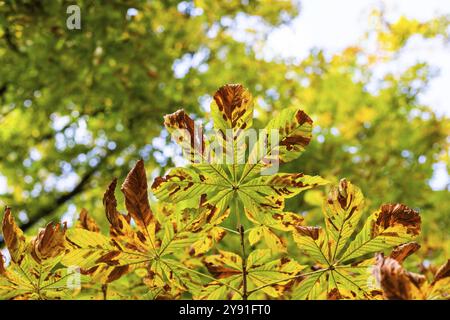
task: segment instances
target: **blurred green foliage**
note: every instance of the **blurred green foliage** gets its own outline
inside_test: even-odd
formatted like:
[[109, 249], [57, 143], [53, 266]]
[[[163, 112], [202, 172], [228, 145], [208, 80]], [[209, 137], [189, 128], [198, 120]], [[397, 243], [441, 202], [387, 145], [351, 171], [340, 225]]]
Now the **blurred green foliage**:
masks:
[[[425, 22], [402, 18], [395, 23], [387, 23], [382, 12], [374, 11], [374, 21], [366, 40], [375, 38], [377, 50], [368, 50], [362, 42], [331, 56], [314, 49], [307, 58], [295, 63], [278, 58], [270, 61], [262, 58], [259, 50], [264, 44], [265, 37], [273, 28], [291, 21], [299, 12], [298, 6], [288, 1], [131, 1], [76, 1], [81, 9], [81, 30], [68, 30], [66, 26], [66, 9], [73, 1], [11, 1], [0, 1], [0, 176], [6, 178], [8, 189], [0, 195], [0, 205], [10, 205], [20, 215], [25, 229], [32, 230], [66, 213], [87, 208], [98, 221], [105, 221], [101, 202], [103, 191], [114, 176], [122, 178], [138, 158], [145, 158], [148, 172], [173, 165], [172, 158], [153, 139], [158, 136], [168, 145], [170, 138], [162, 133], [162, 116], [181, 108], [198, 115], [214, 91], [224, 83], [243, 83], [255, 97], [257, 115], [256, 126], [262, 127], [278, 111], [291, 105], [300, 106], [313, 118], [316, 127], [311, 145], [302, 157], [284, 167], [283, 171], [316, 173], [334, 182], [345, 177], [360, 187], [370, 202], [366, 204], [367, 214], [382, 203], [401, 202], [420, 210], [424, 228], [418, 258], [431, 260], [433, 265], [442, 263], [449, 254], [450, 206], [448, 190], [433, 191], [428, 183], [433, 173], [433, 164], [439, 161], [449, 165], [449, 119], [436, 116], [429, 106], [421, 105], [418, 100], [433, 75], [426, 63], [417, 63], [400, 74], [388, 74], [370, 91], [369, 86], [375, 82], [374, 65], [394, 60], [413, 35], [448, 40], [449, 18], [441, 17]], [[313, 190], [289, 203], [289, 209], [304, 214], [310, 224], [319, 223], [322, 198], [326, 190]], [[247, 19], [254, 19], [255, 28], [239, 28]]]

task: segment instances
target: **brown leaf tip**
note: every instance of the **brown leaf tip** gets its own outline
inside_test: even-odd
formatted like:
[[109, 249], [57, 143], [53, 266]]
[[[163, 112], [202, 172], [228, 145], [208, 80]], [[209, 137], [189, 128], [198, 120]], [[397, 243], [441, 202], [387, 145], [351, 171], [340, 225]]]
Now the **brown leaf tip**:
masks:
[[3, 220], [3, 224], [5, 224], [5, 220], [6, 221], [10, 222], [12, 218], [11, 215], [11, 211], [10, 207], [6, 206], [5, 208]]
[[0, 275], [4, 275], [6, 274], [5, 261], [3, 256], [1, 252], [0, 253]]
[[153, 183], [151, 187], [152, 190], [157, 190], [159, 186], [163, 183], [167, 181], [168, 180], [163, 177], [158, 176], [158, 177], [155, 178]]
[[143, 173], [145, 177], [145, 168], [143, 159], [139, 159], [136, 163], [134, 167], [131, 169], [126, 178], [125, 181], [122, 186], [127, 184], [127, 180], [130, 180], [131, 178], [132, 177], [138, 175], [136, 176], [141, 176]]
[[327, 200], [329, 204], [333, 204], [336, 201], [340, 202], [339, 203], [341, 208], [345, 210], [350, 204], [352, 200], [350, 194], [350, 199], [348, 199], [349, 197], [348, 189], [349, 187], [349, 183], [345, 178], [340, 180], [339, 184], [331, 189], [328, 195], [328, 196]]
[[131, 169], [121, 187], [121, 191], [126, 195], [129, 193], [139, 193], [147, 191], [147, 181], [145, 168], [144, 161], [141, 159], [136, 162], [135, 166]]
[[190, 141], [187, 141], [192, 149], [198, 149], [202, 154], [205, 147], [205, 139], [203, 135], [202, 127], [196, 128], [194, 120], [187, 115], [183, 109], [177, 111], [164, 117], [164, 125], [169, 129], [187, 130], [188, 136], [187, 138], [185, 134], [181, 134], [175, 137], [180, 144], [184, 139], [188, 139]]
[[140, 159], [129, 173], [121, 187], [121, 190], [125, 197], [125, 203], [128, 213], [136, 222], [136, 223], [142, 227], [146, 227], [152, 219], [153, 215], [151, 211], [148, 196], [148, 191], [147, 178], [143, 159]]
[[[219, 109], [224, 115], [225, 120], [229, 120], [233, 123], [236, 119], [241, 117], [241, 115], [237, 115], [233, 116], [234, 111], [244, 105], [250, 102], [252, 98], [250, 94], [245, 87], [240, 84], [226, 84], [218, 89], [214, 95], [214, 99]], [[245, 113], [245, 110], [241, 111]]]
[[401, 224], [407, 229], [407, 233], [413, 235], [417, 235], [420, 233], [421, 223], [421, 219], [418, 212], [402, 204], [386, 204], [381, 206], [381, 210], [376, 222], [376, 226], [386, 229], [393, 226], [397, 224]]
[[94, 219], [89, 216], [88, 211], [84, 208], [83, 208], [80, 213], [79, 218], [79, 222], [81, 227], [86, 230], [94, 232], [99, 232], [100, 230]]
[[377, 266], [374, 270], [376, 278], [380, 284], [386, 298], [390, 300], [409, 300], [413, 298], [412, 293], [413, 292], [412, 287], [419, 289], [426, 280], [425, 276], [409, 272], [404, 269], [397, 260], [390, 258], [391, 257], [384, 258], [382, 254], [378, 254], [376, 258], [377, 262]]
[[394, 248], [390, 255], [390, 258], [394, 259], [401, 263], [409, 256], [417, 251], [420, 247], [419, 243], [413, 242], [408, 242], [410, 243], [403, 244], [398, 246]]
[[5, 207], [5, 213], [3, 218], [2, 227], [3, 237], [6, 245], [12, 257], [15, 262], [19, 262], [19, 261], [23, 255], [21, 252], [24, 246], [25, 241], [25, 237], [23, 234], [22, 230], [18, 227], [16, 223], [9, 207]]
[[117, 184], [117, 178], [114, 178], [108, 186], [108, 187], [104, 194], [103, 199], [103, 204], [106, 206], [110, 201], [114, 201], [114, 205], [116, 205], [115, 195], [115, 191]]
[[114, 193], [116, 188], [118, 179], [116, 178], [114, 178], [110, 183], [108, 186], [107, 192], [104, 194], [108, 193], [109, 194]]
[[194, 120], [187, 115], [185, 111], [182, 109], [180, 109], [175, 112], [164, 116], [164, 124], [166, 127], [175, 128], [186, 129], [190, 132], [193, 132], [194, 128]]
[[111, 225], [116, 225], [118, 220], [117, 203], [117, 201], [115, 197], [115, 191], [117, 184], [117, 178], [114, 178], [112, 182], [109, 185], [103, 197], [103, 204], [105, 209], [105, 213], [107, 218]]
[[311, 118], [302, 110], [298, 110], [296, 114], [296, 119], [299, 125], [304, 125], [302, 124], [307, 123], [312, 124], [313, 122]]
[[307, 236], [313, 239], [313, 240], [317, 240], [319, 237], [319, 232], [321, 228], [320, 227], [302, 226], [295, 226], [296, 230], [299, 234], [303, 236]]
[[65, 222], [61, 228], [61, 224], [49, 223], [45, 229], [39, 231], [38, 236], [33, 240], [32, 245], [32, 251], [31, 253], [35, 260], [39, 262], [46, 259], [58, 256], [65, 248], [65, 234], [67, 227]]
[[438, 269], [435, 275], [435, 279], [433, 280], [433, 284], [434, 283], [444, 278], [450, 277], [450, 259], [448, 259], [447, 262]]
[[337, 288], [333, 288], [330, 292], [327, 293], [327, 299], [330, 300], [340, 300], [344, 298], [341, 294], [339, 290]]

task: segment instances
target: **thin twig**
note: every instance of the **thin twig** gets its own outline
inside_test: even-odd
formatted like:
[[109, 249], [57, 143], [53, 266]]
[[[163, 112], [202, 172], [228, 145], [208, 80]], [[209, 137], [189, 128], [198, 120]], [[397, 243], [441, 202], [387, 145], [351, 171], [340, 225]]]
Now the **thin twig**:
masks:
[[242, 255], [242, 265], [243, 285], [243, 291], [242, 295], [244, 301], [248, 299], [247, 280], [247, 260], [245, 246], [244, 228], [241, 224], [238, 229], [238, 230], [240, 234], [241, 245]]
[[239, 235], [241, 234], [235, 230], [225, 227], [221, 226], [219, 227], [221, 228], [228, 232]]
[[103, 284], [101, 289], [102, 289], [103, 296], [103, 300], [107, 300], [107, 296], [108, 284]]

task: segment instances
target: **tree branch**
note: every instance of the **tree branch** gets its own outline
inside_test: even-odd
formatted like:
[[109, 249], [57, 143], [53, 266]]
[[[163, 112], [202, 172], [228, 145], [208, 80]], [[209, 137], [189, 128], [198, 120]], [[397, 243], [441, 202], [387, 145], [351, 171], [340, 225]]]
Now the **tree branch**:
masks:
[[244, 227], [241, 224], [238, 228], [238, 230], [240, 234], [240, 238], [242, 254], [242, 267], [243, 285], [243, 289], [242, 296], [243, 300], [247, 300], [248, 298], [247, 279], [247, 259], [245, 247]]
[[[71, 191], [60, 196], [53, 201], [51, 205], [41, 208], [37, 213], [30, 217], [29, 221], [21, 225], [20, 228], [25, 231], [35, 225], [39, 221], [47, 216], [52, 214], [63, 205], [72, 199], [79, 194], [83, 192], [86, 186], [90, 181], [92, 177], [96, 174], [104, 163], [104, 161], [115, 151], [111, 151], [105, 155], [97, 165], [93, 167], [85, 173], [82, 177], [80, 181]], [[3, 244], [3, 239], [0, 239], [0, 246], [4, 245]]]
[[4, 38], [6, 43], [10, 50], [18, 54], [23, 56], [25, 55], [24, 52], [22, 52], [16, 44], [13, 39], [13, 36], [9, 28], [7, 26], [4, 30]]

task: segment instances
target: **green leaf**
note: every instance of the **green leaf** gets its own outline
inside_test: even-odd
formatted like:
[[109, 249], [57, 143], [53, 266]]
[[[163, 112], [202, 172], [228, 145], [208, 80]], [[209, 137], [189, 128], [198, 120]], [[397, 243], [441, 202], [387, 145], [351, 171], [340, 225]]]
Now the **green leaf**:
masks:
[[26, 248], [26, 240], [24, 235], [21, 229], [17, 226], [11, 213], [10, 208], [6, 207], [2, 225], [3, 238], [10, 254], [12, 261], [16, 263], [20, 263], [23, 258], [25, 254]]
[[73, 288], [70, 288], [66, 285], [57, 285], [72, 274], [67, 275], [68, 269], [64, 268], [60, 263], [62, 257], [67, 247], [65, 239], [66, 227], [49, 223], [44, 229], [40, 229], [36, 237], [30, 241], [26, 241], [22, 231], [16, 224], [9, 208], [7, 208], [3, 220], [3, 235], [9, 252], [12, 258], [9, 266], [5, 268], [4, 263], [3, 255], [0, 254], [0, 299], [56, 299], [71, 298], [74, 294]]
[[[283, 293], [288, 285], [305, 268], [289, 257], [272, 260], [273, 252], [269, 249], [259, 249], [251, 252], [247, 258], [246, 263], [246, 274], [248, 290], [250, 297], [254, 294], [257, 295], [262, 293], [270, 297], [280, 297]], [[240, 256], [230, 252], [220, 251], [218, 255], [209, 256], [205, 258], [205, 264], [211, 274], [215, 276], [218, 280], [206, 284], [200, 294], [197, 298], [207, 298], [209, 299], [229, 297], [236, 299], [242, 298], [236, 292], [242, 292], [243, 286], [242, 280], [243, 274], [242, 258]]]
[[378, 252], [383, 250], [409, 241], [413, 239], [419, 234], [421, 221], [419, 213], [401, 204], [389, 204], [383, 206], [369, 217], [362, 230], [351, 243], [343, 255], [339, 260], [344, 261], [355, 259], [370, 253]]
[[[180, 110], [166, 117], [165, 122], [168, 131], [174, 133], [181, 129], [184, 133], [173, 136], [175, 141], [180, 144], [191, 163], [188, 168], [178, 168], [171, 170], [165, 177], [157, 177], [151, 187], [159, 200], [174, 203], [196, 200], [200, 201], [202, 205], [214, 208], [211, 221], [221, 218], [236, 197], [252, 222], [258, 225], [273, 224], [274, 212], [281, 212], [285, 204], [285, 199], [293, 197], [303, 191], [329, 183], [319, 176], [310, 176], [302, 174], [291, 174], [279, 173], [268, 176], [260, 175], [257, 170], [268, 166], [258, 147], [263, 145], [268, 136], [263, 135], [255, 146], [247, 146], [246, 135], [252, 124], [252, 98], [249, 92], [240, 85], [225, 85], [216, 91], [211, 107], [211, 115], [214, 122], [214, 128], [219, 132], [211, 143], [207, 143], [202, 131], [197, 132], [193, 121], [184, 111]], [[309, 142], [311, 136], [312, 120], [300, 109], [290, 109], [284, 111], [268, 124], [268, 128], [275, 131], [280, 131], [282, 135], [276, 135], [276, 141], [269, 145], [268, 156], [273, 156], [276, 149], [281, 152], [277, 161], [292, 159], [299, 156]], [[207, 146], [205, 152], [194, 151], [196, 145]], [[265, 233], [270, 237], [275, 248], [276, 239], [272, 235], [273, 231], [269, 230]], [[201, 162], [191, 161], [193, 156], [201, 158]], [[248, 159], [244, 157], [250, 152]], [[269, 229], [273, 226], [266, 225]], [[237, 214], [245, 212], [241, 210]]]
[[329, 266], [329, 253], [327, 245], [326, 236], [322, 229], [318, 227], [301, 226], [297, 226], [293, 234], [294, 240], [301, 249], [317, 262], [324, 266]]
[[[299, 157], [311, 140], [312, 134], [312, 120], [306, 113], [298, 108], [291, 107], [284, 109], [274, 118], [269, 122], [265, 129], [266, 134], [260, 140], [251, 151], [248, 162], [243, 170], [242, 180], [252, 176], [256, 170], [268, 165], [273, 162], [280, 163], [289, 162]], [[278, 134], [278, 140], [273, 138], [274, 133]], [[261, 152], [262, 146], [265, 152]]]
[[309, 298], [311, 298], [311, 294], [313, 293], [313, 288], [319, 283], [320, 279], [325, 273], [327, 271], [320, 271], [308, 276], [303, 280], [294, 288], [292, 298], [294, 300], [305, 300]]
[[228, 129], [243, 130], [252, 126], [253, 116], [253, 99], [249, 91], [239, 84], [227, 84], [218, 89], [213, 98], [213, 101], [211, 105], [211, 115], [214, 121], [214, 127], [225, 135], [227, 130]]
[[164, 124], [168, 131], [179, 146], [181, 147], [184, 157], [192, 163], [201, 163], [205, 160], [206, 148], [206, 140], [203, 134], [203, 129], [195, 125], [194, 120], [187, 115], [183, 110], [179, 110], [174, 113], [164, 116]]
[[263, 240], [266, 246], [274, 252], [286, 252], [286, 247], [282, 240], [272, 231], [266, 226], [262, 225], [263, 226], [258, 226], [251, 229], [249, 233], [249, 241], [251, 245], [254, 245], [261, 240]]
[[269, 176], [261, 176], [253, 179], [243, 184], [240, 188], [239, 196], [243, 195], [243, 199], [255, 202], [254, 210], [265, 210], [268, 208], [272, 210], [282, 210], [284, 207], [284, 199], [293, 197], [297, 195], [301, 192], [309, 189], [328, 184], [328, 181], [318, 176], [310, 176], [300, 173], [294, 174], [281, 173]]
[[101, 257], [107, 253], [112, 251], [117, 250], [110, 242], [109, 238], [97, 232], [88, 231], [81, 228], [76, 228], [74, 229], [69, 229], [67, 233], [67, 238], [75, 247], [62, 258], [62, 263], [67, 266], [78, 266], [84, 269], [90, 268], [96, 265]]
[[[145, 169], [142, 163], [138, 162], [128, 175], [122, 187], [124, 193], [128, 215], [123, 215], [117, 211], [117, 202], [114, 194], [116, 183], [115, 179], [110, 185], [105, 193], [103, 201], [106, 215], [110, 224], [110, 238], [99, 233], [79, 228], [72, 229], [68, 234], [68, 238], [72, 246], [70, 251], [64, 256], [63, 263], [67, 265], [75, 265], [82, 268], [83, 273], [89, 275], [93, 281], [105, 284], [115, 281], [133, 271], [143, 273], [143, 281], [153, 293], [159, 292], [162, 296], [174, 298], [187, 291], [193, 294], [202, 284], [195, 272], [191, 273], [184, 263], [188, 263], [189, 257], [204, 254], [216, 243], [222, 239], [225, 233], [223, 229], [216, 226], [228, 216], [229, 210], [222, 211], [220, 216], [217, 216], [218, 209], [211, 204], [204, 204], [196, 209], [192, 209], [173, 204], [160, 205], [157, 213], [153, 214], [149, 205], [146, 185], [142, 180], [146, 179]], [[89, 219], [84, 215], [79, 217], [85, 221]], [[80, 221], [79, 226], [85, 226]], [[203, 196], [201, 201], [206, 201]], [[135, 227], [132, 221], [136, 221]]]
[[328, 197], [324, 203], [324, 212], [326, 228], [329, 240], [332, 244], [330, 250], [331, 259], [338, 257], [344, 247], [356, 229], [362, 214], [363, 196], [359, 188], [343, 179], [338, 186], [333, 187], [330, 191]]
[[[312, 258], [316, 264], [315, 267], [323, 276], [316, 275], [307, 277], [302, 281], [303, 285], [298, 286], [294, 291], [293, 297], [297, 299], [313, 299], [317, 298], [330, 299], [376, 299], [380, 297], [378, 287], [372, 284], [372, 271], [374, 262], [366, 259], [366, 255], [384, 250], [408, 242], [420, 233], [420, 218], [417, 212], [401, 204], [395, 204], [384, 205], [377, 211], [369, 217], [361, 231], [352, 239], [362, 214], [362, 208], [363, 198], [360, 190], [344, 179], [337, 186], [332, 187], [324, 204], [324, 215], [326, 227], [324, 230], [312, 227], [296, 226], [293, 232], [294, 239], [298, 246]], [[396, 247], [396, 255], [399, 259], [407, 255], [415, 246]], [[318, 293], [319, 288], [323, 288], [325, 295]]]
[[222, 190], [226, 188], [226, 187], [218, 176], [205, 174], [193, 167], [189, 168], [179, 168], [173, 169], [163, 178], [157, 178], [152, 185], [153, 193], [162, 201], [167, 201], [173, 203], [196, 197], [200, 198], [201, 195]]

